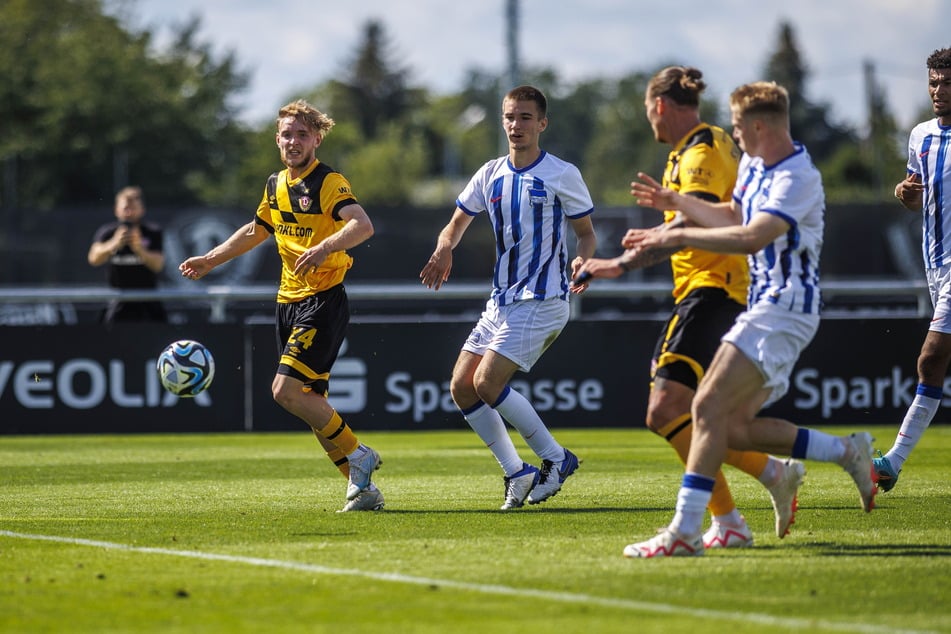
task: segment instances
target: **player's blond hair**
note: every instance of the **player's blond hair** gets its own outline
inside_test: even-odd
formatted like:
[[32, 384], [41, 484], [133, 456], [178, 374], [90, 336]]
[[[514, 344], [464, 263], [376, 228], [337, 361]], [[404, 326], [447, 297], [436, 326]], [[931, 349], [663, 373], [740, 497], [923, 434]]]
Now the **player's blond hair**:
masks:
[[282, 107], [279, 111], [276, 122], [279, 129], [282, 120], [289, 117], [298, 120], [313, 132], [321, 137], [326, 136], [335, 124], [335, 121], [330, 117], [317, 109], [303, 99], [298, 99]]
[[763, 81], [740, 85], [730, 94], [730, 105], [733, 112], [744, 118], [753, 117], [770, 119], [777, 122], [788, 121], [789, 111], [789, 95], [787, 89], [775, 82]]

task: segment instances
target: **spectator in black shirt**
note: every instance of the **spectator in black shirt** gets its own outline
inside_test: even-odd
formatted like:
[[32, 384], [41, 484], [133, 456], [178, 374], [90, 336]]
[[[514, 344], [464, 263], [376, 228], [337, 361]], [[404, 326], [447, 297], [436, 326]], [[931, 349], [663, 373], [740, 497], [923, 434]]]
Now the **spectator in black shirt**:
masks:
[[[105, 224], [97, 230], [88, 254], [88, 261], [91, 266], [97, 267], [108, 263], [107, 279], [110, 286], [117, 289], [157, 289], [158, 276], [164, 265], [162, 230], [155, 224], [144, 222], [145, 208], [141, 187], [131, 186], [118, 191], [115, 201], [115, 221]], [[106, 323], [137, 321], [166, 322], [167, 318], [164, 306], [158, 301], [132, 302], [113, 300], [103, 312], [101, 322]]]

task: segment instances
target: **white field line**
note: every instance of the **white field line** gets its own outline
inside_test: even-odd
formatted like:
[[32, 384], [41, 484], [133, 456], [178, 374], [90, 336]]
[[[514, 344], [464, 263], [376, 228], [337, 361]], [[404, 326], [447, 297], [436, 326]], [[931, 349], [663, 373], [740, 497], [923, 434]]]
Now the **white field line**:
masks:
[[810, 631], [818, 629], [834, 631], [891, 634], [937, 634], [920, 630], [898, 630], [891, 627], [869, 624], [840, 622], [816, 619], [780, 617], [756, 613], [737, 613], [618, 598], [602, 597], [580, 593], [562, 592], [414, 576], [397, 573], [376, 572], [356, 569], [337, 568], [305, 563], [272, 559], [140, 546], [70, 537], [22, 533], [0, 529], [0, 537], [50, 542], [137, 553], [163, 555], [167, 556], [289, 570], [325, 575], [357, 577], [380, 581], [431, 587], [447, 588], [477, 593], [539, 599], [547, 601], [602, 607], [641, 612], [723, 620]]

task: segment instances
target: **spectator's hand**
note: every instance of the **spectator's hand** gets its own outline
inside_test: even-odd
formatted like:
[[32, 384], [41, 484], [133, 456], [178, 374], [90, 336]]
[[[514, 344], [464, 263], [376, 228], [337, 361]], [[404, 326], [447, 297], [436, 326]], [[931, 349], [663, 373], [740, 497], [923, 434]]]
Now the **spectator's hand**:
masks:
[[107, 243], [109, 248], [112, 253], [115, 253], [130, 243], [131, 235], [131, 228], [125, 225], [120, 225], [114, 233], [112, 237]]
[[145, 249], [143, 244], [141, 231], [138, 226], [134, 226], [130, 227], [123, 227], [122, 229], [125, 233], [124, 241], [131, 249], [134, 253], [141, 255]]

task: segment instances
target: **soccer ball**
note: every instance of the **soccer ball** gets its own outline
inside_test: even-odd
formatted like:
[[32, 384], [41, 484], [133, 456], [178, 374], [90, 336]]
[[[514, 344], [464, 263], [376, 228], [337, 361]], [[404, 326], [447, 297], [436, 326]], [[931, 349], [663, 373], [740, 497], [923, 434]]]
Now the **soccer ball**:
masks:
[[172, 343], [162, 351], [158, 358], [157, 369], [161, 384], [168, 391], [180, 397], [194, 397], [208, 388], [214, 378], [215, 370], [214, 360], [209, 350], [199, 342], [191, 340], [180, 340]]

